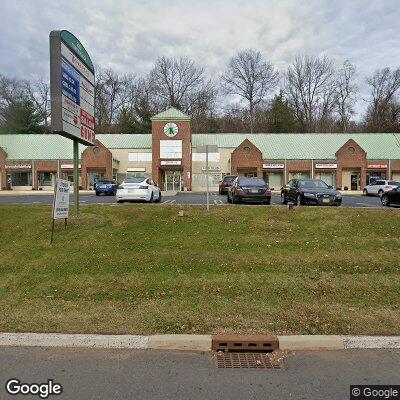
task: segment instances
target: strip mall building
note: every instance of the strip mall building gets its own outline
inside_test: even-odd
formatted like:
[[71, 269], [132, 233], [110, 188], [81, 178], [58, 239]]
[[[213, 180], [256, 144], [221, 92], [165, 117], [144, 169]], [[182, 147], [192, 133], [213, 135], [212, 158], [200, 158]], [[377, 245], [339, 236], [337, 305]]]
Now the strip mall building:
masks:
[[[204, 145], [218, 145], [218, 151], [209, 154], [209, 180], [211, 188], [217, 188], [222, 177], [228, 174], [263, 177], [272, 188], [279, 189], [285, 182], [295, 177], [322, 179], [328, 184], [341, 189], [360, 190], [373, 179], [400, 179], [400, 147], [395, 134], [376, 134], [372, 133], [354, 134], [192, 134], [190, 117], [177, 109], [171, 108], [152, 118], [152, 134], [99, 134], [93, 147], [80, 146], [80, 186], [84, 189], [91, 189], [96, 180], [113, 178], [120, 182], [126, 177], [139, 175], [151, 176], [163, 190], [204, 190], [206, 182], [205, 154], [198, 151]], [[10, 135], [0, 135], [0, 188], [18, 190], [52, 190], [57, 176], [73, 181], [72, 150], [72, 141], [58, 135]]]

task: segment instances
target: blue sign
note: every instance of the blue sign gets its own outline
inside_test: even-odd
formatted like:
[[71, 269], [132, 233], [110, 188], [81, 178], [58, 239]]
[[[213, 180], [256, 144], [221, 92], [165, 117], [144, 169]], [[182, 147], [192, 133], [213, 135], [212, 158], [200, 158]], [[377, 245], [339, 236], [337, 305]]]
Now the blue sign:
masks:
[[61, 78], [62, 94], [64, 95], [79, 106], [80, 106], [80, 76], [78, 72], [69, 62], [62, 58], [61, 61]]

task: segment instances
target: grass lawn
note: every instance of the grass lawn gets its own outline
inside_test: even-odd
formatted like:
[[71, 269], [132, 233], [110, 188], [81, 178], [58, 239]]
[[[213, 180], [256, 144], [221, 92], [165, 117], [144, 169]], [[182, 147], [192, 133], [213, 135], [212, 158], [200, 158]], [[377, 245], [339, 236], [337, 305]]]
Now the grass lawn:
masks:
[[[400, 243], [398, 210], [367, 210], [344, 208], [298, 208], [292, 212], [283, 207], [250, 206], [214, 207], [208, 215], [203, 207], [189, 206], [123, 205], [119, 206], [84, 206], [80, 218], [70, 218], [68, 229], [56, 229], [54, 245], [49, 245], [51, 208], [47, 206], [0, 206], [0, 331], [31, 331], [40, 332], [153, 334], [158, 333], [269, 333], [294, 334], [400, 334]], [[182, 208], [184, 217], [177, 216]]]

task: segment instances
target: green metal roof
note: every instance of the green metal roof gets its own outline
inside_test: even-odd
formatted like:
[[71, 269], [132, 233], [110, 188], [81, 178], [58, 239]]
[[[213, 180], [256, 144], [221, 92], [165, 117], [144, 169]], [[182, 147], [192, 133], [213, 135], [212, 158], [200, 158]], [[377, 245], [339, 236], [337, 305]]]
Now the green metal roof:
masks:
[[[400, 159], [400, 134], [383, 133], [377, 134], [370, 133], [356, 134], [238, 134], [192, 134], [192, 147], [208, 144], [215, 144], [221, 148], [234, 149], [247, 138], [262, 151], [264, 158], [273, 160], [292, 159], [336, 159], [335, 153], [350, 139], [355, 140], [367, 153], [367, 158], [371, 160], [376, 159]], [[31, 160], [72, 159], [72, 141], [59, 135], [50, 134], [46, 135], [16, 135], [9, 134], [0, 136], [0, 147], [8, 153], [8, 159]], [[151, 134], [99, 134], [95, 137], [109, 149], [151, 149], [152, 143]], [[80, 145], [80, 153], [84, 150], [86, 146]]]
[[192, 135], [192, 147], [208, 144], [215, 144], [222, 148], [235, 148], [247, 138], [260, 149], [265, 159], [336, 159], [335, 153], [350, 139], [355, 140], [367, 153], [367, 159], [400, 159], [400, 134], [397, 134], [397, 139], [393, 133], [384, 133], [330, 134], [326, 133], [304, 134], [234, 134], [196, 134]]
[[190, 121], [191, 117], [178, 109], [174, 107], [170, 107], [170, 108], [152, 117], [151, 120], [166, 121], [170, 121], [168, 120], [175, 121]]
[[[0, 134], [0, 148], [2, 148], [6, 151], [8, 159], [23, 160], [41, 160], [64, 159], [73, 159], [73, 141], [69, 139], [56, 134]], [[79, 153], [81, 154], [86, 147], [87, 146], [79, 145]]]
[[96, 138], [109, 149], [123, 149], [127, 148], [136, 149], [151, 149], [152, 145], [152, 134], [97, 134]]

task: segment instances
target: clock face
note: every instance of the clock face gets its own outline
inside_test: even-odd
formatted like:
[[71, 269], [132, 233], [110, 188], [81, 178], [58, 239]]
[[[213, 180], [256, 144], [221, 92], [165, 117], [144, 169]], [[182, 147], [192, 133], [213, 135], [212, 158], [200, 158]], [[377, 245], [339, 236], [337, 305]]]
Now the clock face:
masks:
[[170, 122], [164, 126], [164, 133], [169, 137], [173, 137], [177, 135], [179, 130], [177, 124]]

